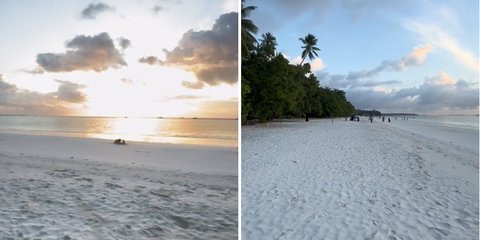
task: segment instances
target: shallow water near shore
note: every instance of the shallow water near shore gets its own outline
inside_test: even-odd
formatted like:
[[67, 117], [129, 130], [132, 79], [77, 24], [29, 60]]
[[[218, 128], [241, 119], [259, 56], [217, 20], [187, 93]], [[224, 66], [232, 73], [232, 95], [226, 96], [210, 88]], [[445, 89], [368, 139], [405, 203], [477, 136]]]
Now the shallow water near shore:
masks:
[[[409, 120], [416, 121], [424, 122], [441, 126], [446, 126], [462, 128], [469, 129], [474, 129], [479, 130], [479, 116], [463, 115], [421, 115], [419, 116], [409, 116]], [[402, 120], [399, 117], [398, 120]]]
[[115, 139], [120, 138], [130, 141], [159, 142], [168, 143], [176, 143], [217, 146], [237, 146], [237, 137], [238, 127], [237, 120], [233, 119], [204, 119], [170, 118], [136, 118], [114, 117], [88, 117], [16, 116], [0, 116], [0, 131], [41, 135], [69, 136], [106, 139]]

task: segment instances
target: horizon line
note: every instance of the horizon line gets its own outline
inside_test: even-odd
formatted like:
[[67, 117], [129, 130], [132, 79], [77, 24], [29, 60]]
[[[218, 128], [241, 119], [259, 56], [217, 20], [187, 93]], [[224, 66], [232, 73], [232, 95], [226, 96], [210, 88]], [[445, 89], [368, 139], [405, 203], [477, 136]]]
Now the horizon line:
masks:
[[18, 114], [1, 114], [0, 112], [0, 116], [17, 116], [38, 117], [64, 117], [95, 118], [145, 118], [166, 119], [217, 119], [234, 120], [238, 120], [238, 118], [232, 117], [201, 117], [187, 116], [183, 117], [175, 116], [174, 117], [170, 116], [166, 117], [160, 116], [112, 116], [104, 115], [106, 116], [98, 115], [94, 116], [82, 115], [40, 115]]

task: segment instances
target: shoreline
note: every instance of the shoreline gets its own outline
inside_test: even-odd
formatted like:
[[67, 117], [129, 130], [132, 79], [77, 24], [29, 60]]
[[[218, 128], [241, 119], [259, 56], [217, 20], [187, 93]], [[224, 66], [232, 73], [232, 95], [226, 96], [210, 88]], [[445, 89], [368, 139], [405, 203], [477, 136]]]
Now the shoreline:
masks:
[[478, 155], [479, 153], [479, 129], [470, 128], [462, 126], [446, 125], [441, 125], [436, 123], [424, 122], [426, 121], [410, 120], [406, 121], [400, 120], [395, 120], [390, 123], [386, 122], [378, 122], [390, 128], [394, 128], [401, 131], [406, 131], [414, 134], [418, 134], [424, 137], [426, 137], [435, 141], [438, 141], [458, 147], [463, 148], [474, 153]]
[[172, 137], [152, 136], [132, 135], [118, 134], [102, 134], [71, 132], [52, 131], [32, 130], [1, 129], [0, 134], [12, 134], [25, 135], [46, 136], [61, 137], [85, 139], [113, 140], [120, 138], [124, 139], [129, 142], [146, 143], [174, 144], [179, 145], [203, 146], [220, 147], [237, 147], [238, 139], [211, 138], [195, 137]]
[[25, 154], [44, 157], [62, 157], [75, 159], [89, 159], [101, 162], [109, 162], [117, 164], [136, 164], [161, 170], [177, 170], [189, 172], [197, 172], [211, 174], [217, 174], [238, 175], [236, 154], [239, 150], [235, 147], [209, 146], [187, 144], [140, 142], [129, 142], [125, 145], [114, 145], [112, 140], [92, 138], [84, 138], [44, 135], [36, 135], [9, 133], [0, 133], [0, 152], [7, 152], [13, 154]]
[[[415, 128], [412, 132], [391, 123], [370, 122], [365, 119], [358, 122], [336, 121], [332, 124], [331, 119], [275, 123], [242, 127], [242, 236], [249, 239], [304, 239], [315, 238], [338, 239], [394, 239], [436, 239], [440, 238], [465, 239], [478, 239], [478, 179], [478, 153], [461, 146], [461, 142], [455, 141], [454, 133], [447, 131], [452, 141], [442, 141], [438, 136], [424, 135]], [[478, 144], [478, 133], [470, 134]]]

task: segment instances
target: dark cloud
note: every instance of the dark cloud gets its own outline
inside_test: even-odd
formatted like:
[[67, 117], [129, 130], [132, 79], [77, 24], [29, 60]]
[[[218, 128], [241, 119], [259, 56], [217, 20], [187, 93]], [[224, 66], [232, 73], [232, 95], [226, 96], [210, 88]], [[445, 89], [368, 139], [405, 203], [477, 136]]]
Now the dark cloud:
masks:
[[194, 83], [184, 82], [184, 86], [191, 88], [201, 88], [207, 85], [214, 86], [222, 83], [233, 84], [238, 81], [237, 76], [238, 37], [238, 26], [237, 13], [231, 12], [220, 16], [216, 21], [211, 30], [201, 31], [188, 30], [182, 37], [178, 43], [177, 47], [170, 51], [164, 49], [167, 59], [163, 61], [153, 56], [145, 57], [139, 60], [139, 62], [151, 64], [178, 66], [193, 72], [196, 75], [198, 82]]
[[59, 83], [60, 83], [56, 96], [57, 99], [62, 101], [74, 103], [81, 103], [86, 101], [86, 96], [83, 92], [79, 91], [86, 86], [66, 81], [58, 80], [55, 81]]
[[157, 57], [153, 56], [149, 56], [147, 57], [143, 57], [140, 59], [139, 60], [140, 63], [145, 63], [151, 65], [159, 64], [160, 65], [164, 62], [160, 60]]
[[165, 9], [164, 8], [160, 6], [157, 5], [152, 8], [152, 12], [156, 15], [161, 11]]
[[5, 105], [7, 105], [10, 101], [12, 97], [17, 91], [18, 90], [16, 86], [5, 81], [5, 78], [3, 74], [0, 74], [0, 106]]
[[210, 64], [218, 64], [226, 61], [230, 63], [237, 60], [237, 50], [238, 46], [237, 41], [237, 13], [233, 12], [227, 14], [221, 15], [216, 21], [211, 30], [201, 31], [195, 32], [197, 31], [190, 30], [185, 33], [179, 42], [177, 47], [171, 51], [165, 50], [167, 57], [165, 63], [183, 65]]
[[15, 92], [17, 89], [15, 85], [7, 83], [3, 74], [0, 74], [0, 92], [2, 93], [11, 92]]
[[154, 5], [151, 9], [151, 10], [154, 15], [158, 15], [159, 13], [167, 10], [169, 8], [163, 7], [165, 6], [169, 6], [169, 7], [173, 5], [178, 5], [182, 3], [182, 1], [180, 0], [158, 0], [157, 2], [161, 3], [161, 5]]
[[128, 39], [122, 37], [118, 39], [119, 44], [122, 49], [125, 49], [131, 46], [131, 41]]
[[233, 84], [237, 82], [237, 72], [238, 66], [230, 64], [219, 64], [221, 65], [216, 65], [200, 69], [194, 71], [198, 79], [202, 82], [213, 86], [223, 82], [229, 84]]
[[121, 78], [120, 81], [126, 84], [133, 84], [133, 80], [126, 78]]
[[69, 82], [57, 80], [59, 84], [58, 90], [54, 92], [44, 94], [17, 88], [16, 86], [7, 82], [3, 75], [0, 74], [0, 113], [7, 114], [18, 114], [41, 115], [67, 115], [72, 114], [72, 104], [77, 105], [82, 105], [86, 100], [86, 96], [79, 90], [85, 86]]
[[199, 81], [193, 82], [183, 81], [182, 83], [182, 87], [183, 86], [187, 88], [194, 89], [201, 89], [206, 85], [203, 82]]
[[384, 81], [370, 81], [361, 83], [357, 86], [362, 87], [371, 87], [380, 86], [389, 85], [400, 84], [401, 82], [402, 81], [394, 80], [388, 80]]
[[[379, 88], [365, 89], [354, 89], [347, 91], [347, 96], [354, 106], [361, 109], [372, 109], [383, 110], [387, 112], [403, 112], [407, 111], [419, 113], [425, 113], [449, 110], [466, 110], [477, 109], [479, 100], [478, 87], [469, 84], [463, 80], [459, 80], [453, 83], [448, 83], [444, 82], [442, 74], [431, 78], [426, 78], [423, 84], [417, 87], [407, 88], [396, 90], [392, 90]], [[435, 79], [438, 81], [431, 81]]]
[[455, 85], [457, 88], [461, 89], [468, 88], [469, 86], [469, 84], [464, 80], [460, 79]]
[[22, 69], [18, 70], [18, 71], [26, 73], [35, 75], [38, 74], [44, 74], [45, 72], [42, 68], [36, 67], [38, 68], [30, 69]]
[[94, 4], [92, 3], [88, 5], [81, 13], [82, 18], [87, 19], [95, 19], [97, 16], [99, 14], [106, 11], [114, 11], [115, 9], [115, 8], [106, 4], [102, 3]]
[[79, 70], [87, 71], [89, 70], [93, 70], [98, 72], [106, 70], [109, 68], [115, 68], [127, 65], [122, 55], [119, 50], [115, 48], [113, 41], [107, 33], [104, 32], [94, 36], [79, 35], [67, 43], [66, 46], [69, 49], [64, 53], [42, 53], [37, 55], [37, 62], [44, 71], [51, 72], [69, 72]]

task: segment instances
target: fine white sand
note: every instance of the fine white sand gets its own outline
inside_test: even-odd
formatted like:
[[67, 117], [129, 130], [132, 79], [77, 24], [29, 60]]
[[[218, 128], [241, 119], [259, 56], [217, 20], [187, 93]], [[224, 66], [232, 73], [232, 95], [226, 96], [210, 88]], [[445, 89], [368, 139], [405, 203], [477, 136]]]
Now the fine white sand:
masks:
[[237, 202], [238, 198], [237, 181], [237, 148], [131, 142], [126, 145], [114, 145], [112, 141], [104, 140], [0, 133], [0, 239], [200, 239], [211, 239], [215, 238], [232, 239], [237, 238]]
[[249, 239], [478, 239], [479, 234], [478, 181], [478, 130], [463, 131], [422, 126], [411, 121], [386, 123], [375, 121], [371, 123], [363, 118], [359, 123], [336, 119], [334, 123], [329, 120], [319, 120], [260, 124], [242, 128], [242, 239]]

